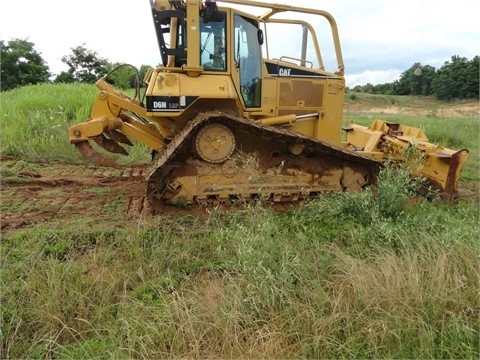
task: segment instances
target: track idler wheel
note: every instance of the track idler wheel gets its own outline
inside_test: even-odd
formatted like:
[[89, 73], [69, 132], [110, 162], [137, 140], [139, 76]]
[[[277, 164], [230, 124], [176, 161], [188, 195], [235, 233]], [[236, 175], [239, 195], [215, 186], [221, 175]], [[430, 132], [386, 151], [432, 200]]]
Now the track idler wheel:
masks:
[[235, 149], [235, 138], [233, 133], [230, 128], [225, 125], [218, 123], [212, 123], [214, 124], [209, 124], [200, 129], [195, 138], [195, 146], [196, 152], [200, 158], [209, 163], [216, 164], [221, 163], [228, 159], [233, 153]]

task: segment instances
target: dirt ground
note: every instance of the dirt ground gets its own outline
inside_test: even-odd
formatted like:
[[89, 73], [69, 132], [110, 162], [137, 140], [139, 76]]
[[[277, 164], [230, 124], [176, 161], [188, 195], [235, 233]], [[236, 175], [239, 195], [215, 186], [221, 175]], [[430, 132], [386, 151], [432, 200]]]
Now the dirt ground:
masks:
[[[0, 195], [0, 218], [1, 230], [4, 234], [36, 224], [47, 223], [70, 222], [86, 217], [94, 219], [99, 223], [103, 221], [117, 222], [122, 221], [118, 216], [126, 218], [139, 216], [143, 212], [145, 185], [145, 178], [146, 166], [132, 167], [121, 170], [102, 168], [91, 166], [55, 163], [37, 167], [33, 170], [26, 170], [18, 172], [13, 176], [2, 176]], [[2, 159], [2, 169], [18, 169], [18, 161], [7, 159]]]
[[[412, 106], [403, 106], [395, 104], [379, 104], [376, 106], [367, 106], [362, 101], [354, 102], [346, 104], [344, 112], [347, 116], [350, 113], [388, 114], [395, 115], [397, 114], [444, 117], [480, 117], [480, 102], [470, 102], [466, 103], [460, 102], [437, 106], [433, 106], [430, 109], [425, 107], [425, 102], [428, 102], [427, 98], [422, 98], [422, 103], [421, 107], [415, 106], [415, 102], [410, 105]], [[432, 98], [431, 103], [435, 104], [439, 101]]]
[[[94, 219], [95, 223], [101, 224], [103, 222], [111, 227], [117, 223], [136, 222], [149, 214], [144, 196], [148, 169], [146, 165], [142, 166], [128, 167], [122, 170], [103, 168], [88, 165], [52, 164], [25, 167], [19, 160], [7, 159], [0, 159], [2, 171], [0, 181], [0, 219], [1, 233], [5, 235], [23, 229], [44, 224], [48, 226], [61, 226], [61, 224], [79, 222], [85, 218]], [[479, 104], [453, 106], [443, 110], [444, 116], [478, 116], [480, 109]], [[462, 183], [458, 184], [460, 198], [478, 198], [479, 184], [475, 182]], [[417, 109], [408, 109], [389, 106], [377, 109], [368, 109], [373, 113], [411, 112], [419, 113]], [[360, 110], [351, 107], [345, 111]]]

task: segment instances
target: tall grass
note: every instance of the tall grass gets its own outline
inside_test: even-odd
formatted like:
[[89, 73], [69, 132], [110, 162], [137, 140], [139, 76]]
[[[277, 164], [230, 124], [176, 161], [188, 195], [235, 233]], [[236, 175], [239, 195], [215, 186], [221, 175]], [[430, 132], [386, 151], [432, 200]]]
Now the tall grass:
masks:
[[89, 115], [91, 106], [96, 94], [96, 89], [93, 85], [77, 84], [41, 84], [32, 86], [26, 86], [6, 92], [0, 94], [1, 104], [1, 133], [0, 137], [1, 143], [1, 154], [35, 161], [44, 160], [49, 161], [56, 160], [65, 161], [74, 159], [75, 148], [68, 142], [67, 129], [72, 122], [85, 120]]
[[[402, 176], [392, 177], [387, 174], [378, 181], [389, 181], [389, 186], [357, 194], [339, 194], [323, 197], [298, 210], [276, 213], [258, 204], [229, 214], [215, 209], [205, 220], [190, 216], [168, 216], [138, 222], [135, 228], [112, 226], [111, 230], [57, 231], [46, 228], [15, 233], [2, 241], [2, 358], [293, 358], [478, 358], [479, 303], [478, 292], [478, 209], [470, 204], [448, 205], [417, 200], [414, 207], [408, 200], [395, 208], [385, 207], [378, 202], [398, 201], [388, 194], [403, 193], [406, 184]], [[352, 204], [365, 204], [355, 210]]]
[[[68, 129], [71, 125], [83, 122], [89, 117], [91, 108], [95, 100], [98, 90], [94, 85], [80, 84], [44, 84], [26, 86], [0, 93], [0, 155], [18, 158], [34, 162], [57, 161], [76, 162], [83, 161], [82, 157], [73, 145], [69, 144], [68, 137]], [[148, 159], [148, 150], [141, 146], [137, 146], [133, 151], [133, 158], [122, 158], [123, 163]], [[112, 156], [121, 159], [116, 154]]]

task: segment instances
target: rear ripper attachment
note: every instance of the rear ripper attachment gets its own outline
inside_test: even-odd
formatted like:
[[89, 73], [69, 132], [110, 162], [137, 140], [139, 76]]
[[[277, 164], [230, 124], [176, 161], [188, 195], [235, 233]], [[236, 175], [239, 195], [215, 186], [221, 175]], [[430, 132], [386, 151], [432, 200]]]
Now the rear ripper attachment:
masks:
[[[69, 140], [88, 160], [97, 165], [120, 169], [122, 167], [115, 160], [95, 150], [90, 143], [91, 140], [106, 151], [127, 156], [129, 152], [120, 144], [133, 146], [130, 137], [143, 143], [155, 151], [159, 151], [165, 147], [165, 138], [172, 135], [166, 126], [155, 125], [148, 120], [147, 110], [139, 100], [127, 96], [118, 91], [112, 86], [106, 82], [105, 78], [101, 78], [96, 84], [100, 91], [92, 108], [90, 117], [84, 122], [70, 127], [69, 132]], [[171, 122], [167, 120], [163, 121], [167, 125]]]

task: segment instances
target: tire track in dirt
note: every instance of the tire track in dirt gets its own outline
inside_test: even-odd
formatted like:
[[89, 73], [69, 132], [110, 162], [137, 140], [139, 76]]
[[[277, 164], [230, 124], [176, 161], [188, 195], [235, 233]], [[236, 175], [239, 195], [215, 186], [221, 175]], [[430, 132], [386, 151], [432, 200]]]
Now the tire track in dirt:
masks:
[[110, 221], [120, 222], [129, 217], [134, 218], [140, 216], [144, 210], [145, 194], [147, 166], [141, 166], [127, 167], [122, 170], [111, 169], [89, 166], [63, 164], [58, 163], [45, 165], [35, 166], [35, 170], [17, 171], [17, 161], [2, 161], [2, 179], [0, 189], [0, 223], [2, 234], [8, 234], [35, 224], [58, 222], [80, 221], [87, 218], [94, 219], [95, 222]]

